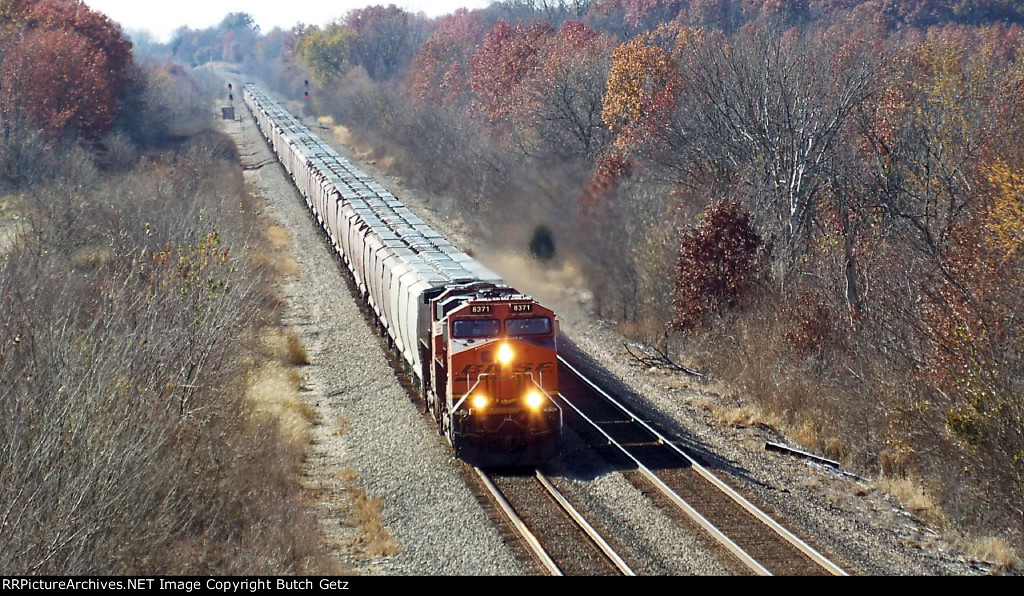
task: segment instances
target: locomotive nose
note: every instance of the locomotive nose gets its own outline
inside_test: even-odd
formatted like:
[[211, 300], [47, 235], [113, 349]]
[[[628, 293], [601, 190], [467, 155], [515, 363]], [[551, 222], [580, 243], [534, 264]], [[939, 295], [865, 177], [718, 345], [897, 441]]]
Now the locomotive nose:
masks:
[[504, 339], [464, 353], [465, 360], [463, 368], [468, 374], [464, 379], [469, 405], [478, 414], [494, 414], [518, 411], [538, 412], [551, 402], [551, 394], [557, 390], [554, 357], [549, 351], [511, 339]]

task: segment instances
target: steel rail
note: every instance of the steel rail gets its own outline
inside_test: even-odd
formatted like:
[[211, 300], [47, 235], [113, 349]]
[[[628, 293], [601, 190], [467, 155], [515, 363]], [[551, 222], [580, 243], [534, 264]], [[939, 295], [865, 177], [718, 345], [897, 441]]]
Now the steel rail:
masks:
[[696, 523], [733, 554], [745, 565], [759, 575], [772, 575], [767, 569], [696, 510], [679, 495], [669, 487], [652, 471], [641, 463], [632, 453], [607, 433], [595, 422], [588, 417], [573, 404], [565, 399], [564, 393], [562, 398], [581, 418], [594, 427], [609, 443], [617, 448], [636, 465], [637, 471], [656, 487], [666, 497]]
[[637, 575], [597, 531], [565, 498], [543, 473], [537, 470], [536, 477], [541, 484], [563, 509], [577, 524], [603, 553], [619, 570], [623, 575], [630, 576]]
[[[588, 378], [580, 371], [565, 360], [562, 356], [558, 356], [559, 361], [590, 387], [642, 426], [658, 439], [659, 443], [666, 445], [689, 463], [691, 467], [747, 511], [831, 574], [838, 576], [848, 576], [845, 571], [758, 508], [696, 461], [671, 441], [635, 415], [630, 410]], [[602, 430], [598, 428], [611, 442], [617, 444]], [[580, 413], [582, 417], [592, 424], [594, 423]], [[657, 484], [662, 485], [659, 479]], [[651, 471], [647, 470], [645, 476]]]
[[514, 510], [483, 470], [477, 467], [473, 467], [502, 510], [541, 563], [553, 576], [564, 576], [562, 572], [534, 535]]

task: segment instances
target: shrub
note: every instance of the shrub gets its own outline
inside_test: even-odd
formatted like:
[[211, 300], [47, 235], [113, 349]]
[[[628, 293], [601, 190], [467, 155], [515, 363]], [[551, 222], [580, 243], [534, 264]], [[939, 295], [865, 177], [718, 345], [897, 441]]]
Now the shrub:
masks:
[[713, 203], [705, 210], [701, 222], [683, 233], [677, 269], [674, 325], [684, 331], [701, 326], [708, 315], [721, 313], [738, 305], [742, 297], [751, 286], [759, 269], [758, 256], [761, 240], [752, 225], [749, 214], [741, 209], [738, 201], [719, 201]]

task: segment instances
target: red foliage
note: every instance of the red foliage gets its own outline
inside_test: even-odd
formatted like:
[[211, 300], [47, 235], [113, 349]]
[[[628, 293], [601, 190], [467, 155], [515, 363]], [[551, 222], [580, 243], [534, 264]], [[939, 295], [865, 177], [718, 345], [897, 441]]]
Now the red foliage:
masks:
[[0, 120], [12, 121], [28, 119], [45, 134], [54, 137], [74, 132], [90, 139], [97, 138], [109, 130], [118, 111], [132, 62], [131, 45], [123, 36], [119, 26], [100, 13], [94, 12], [77, 0], [19, 0], [0, 13], [0, 25], [7, 30], [7, 41], [0, 57], [0, 77], [5, 82], [0, 91]]
[[700, 224], [683, 232], [678, 262], [674, 303], [675, 309], [674, 326], [684, 331], [696, 329], [705, 324], [707, 316], [737, 306], [745, 292], [751, 287], [758, 271], [758, 256], [762, 241], [754, 229], [749, 214], [742, 209], [738, 201], [716, 201], [707, 207]]
[[587, 43], [598, 38], [600, 34], [580, 21], [567, 21], [559, 28], [559, 37], [563, 41], [563, 45], [573, 48], [585, 47]]
[[528, 78], [537, 76], [542, 66], [542, 47], [554, 39], [554, 32], [549, 23], [539, 22], [526, 26], [518, 24], [513, 26], [501, 19], [487, 34], [484, 41], [470, 61], [471, 72], [469, 84], [476, 97], [473, 106], [474, 110], [486, 116], [492, 123], [522, 113], [530, 99], [521, 92], [525, 89], [521, 84]]
[[618, 185], [619, 181], [631, 176], [633, 167], [630, 161], [619, 155], [612, 155], [601, 159], [598, 163], [597, 167], [584, 191], [582, 205], [586, 209], [591, 207]]
[[484, 23], [478, 13], [470, 13], [463, 8], [441, 19], [436, 30], [423, 44], [414, 57], [406, 83], [407, 92], [416, 99], [440, 105], [452, 104], [457, 97], [468, 90], [469, 61], [478, 44], [484, 39]]

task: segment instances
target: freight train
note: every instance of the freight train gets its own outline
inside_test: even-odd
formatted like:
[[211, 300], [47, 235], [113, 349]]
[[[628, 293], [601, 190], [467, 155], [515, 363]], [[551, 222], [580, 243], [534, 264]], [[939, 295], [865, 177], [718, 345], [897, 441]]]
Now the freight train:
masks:
[[386, 340], [415, 378], [425, 405], [452, 446], [456, 457], [478, 466], [536, 466], [558, 454], [564, 416], [558, 402], [557, 321], [554, 311], [512, 288], [499, 277], [434, 231], [393, 195], [343, 157], [254, 84], [246, 84], [243, 98], [268, 144], [294, 182], [315, 221], [343, 263]]

